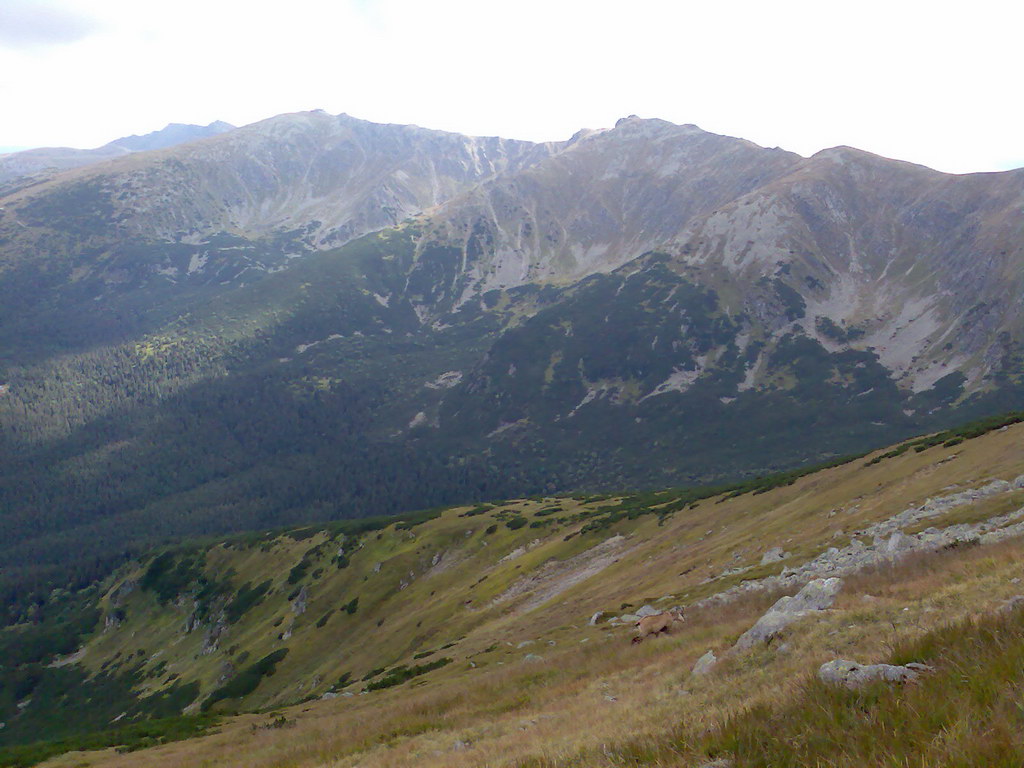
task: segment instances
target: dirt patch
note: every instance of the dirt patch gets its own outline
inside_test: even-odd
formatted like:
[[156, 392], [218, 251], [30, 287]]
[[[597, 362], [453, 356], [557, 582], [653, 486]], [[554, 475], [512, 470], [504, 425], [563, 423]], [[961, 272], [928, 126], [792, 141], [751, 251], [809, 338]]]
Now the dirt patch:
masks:
[[531, 611], [577, 584], [595, 575], [614, 563], [628, 551], [625, 537], [617, 535], [579, 554], [565, 560], [549, 560], [538, 567], [534, 573], [523, 577], [510, 586], [507, 590], [493, 600], [493, 604], [501, 604], [527, 595], [530, 597], [518, 608], [522, 612]]

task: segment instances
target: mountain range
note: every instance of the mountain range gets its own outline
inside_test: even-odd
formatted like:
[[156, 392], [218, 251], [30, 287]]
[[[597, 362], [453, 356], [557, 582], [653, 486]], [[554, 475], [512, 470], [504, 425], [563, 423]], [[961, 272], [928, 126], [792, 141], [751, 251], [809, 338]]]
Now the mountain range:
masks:
[[163, 129], [143, 135], [133, 135], [116, 139], [100, 147], [92, 149], [78, 149], [66, 147], [45, 147], [0, 154], [0, 191], [9, 182], [23, 177], [58, 172], [122, 156], [129, 153], [164, 148], [233, 130], [234, 126], [222, 121], [216, 121], [206, 126], [175, 123], [169, 124]]
[[43, 589], [69, 577], [85, 582], [139, 547], [162, 539], [381, 513], [522, 494], [717, 483], [868, 450], [915, 433], [1019, 406], [1024, 402], [1021, 296], [1024, 285], [1024, 170], [955, 176], [841, 146], [807, 157], [668, 122], [628, 117], [606, 130], [582, 130], [567, 141], [541, 144], [454, 134], [311, 112], [286, 115], [162, 148], [125, 144], [121, 156], [62, 172], [6, 180], [0, 204], [0, 496], [7, 538], [0, 555], [9, 601], [29, 583]]

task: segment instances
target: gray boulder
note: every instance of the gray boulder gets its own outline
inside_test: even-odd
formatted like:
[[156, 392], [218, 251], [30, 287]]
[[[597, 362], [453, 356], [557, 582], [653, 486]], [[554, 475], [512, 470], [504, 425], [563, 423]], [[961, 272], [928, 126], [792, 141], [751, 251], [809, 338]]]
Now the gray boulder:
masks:
[[785, 552], [781, 547], [775, 547], [766, 551], [761, 558], [760, 565], [767, 565], [784, 560], [790, 556], [789, 553]]
[[833, 603], [842, 585], [842, 579], [834, 578], [820, 579], [809, 582], [794, 596], [781, 598], [745, 633], [737, 641], [735, 648], [741, 650], [757, 645], [768, 643], [794, 622], [811, 613], [828, 609]]
[[649, 605], [645, 604], [641, 608], [637, 610], [635, 615], [640, 618], [648, 616], [657, 615], [663, 612], [658, 609], [656, 609]]
[[900, 666], [887, 664], [862, 665], [853, 661], [838, 659], [821, 665], [818, 672], [819, 679], [826, 684], [853, 690], [877, 681], [900, 684], [916, 681], [922, 673], [934, 671], [932, 667], [924, 664], [912, 663]]
[[718, 660], [713, 651], [709, 649], [705, 654], [698, 659], [692, 670], [691, 675], [697, 677], [703, 676], [708, 674], [716, 664]]
[[885, 546], [885, 551], [889, 554], [895, 554], [915, 548], [917, 541], [901, 531], [895, 531], [889, 538]]
[[603, 616], [605, 612], [599, 611], [594, 613], [588, 622], [589, 626], [596, 626]]
[[291, 609], [297, 616], [303, 614], [306, 610], [308, 602], [308, 590], [306, 586], [303, 586], [300, 590], [298, 594], [292, 602]]

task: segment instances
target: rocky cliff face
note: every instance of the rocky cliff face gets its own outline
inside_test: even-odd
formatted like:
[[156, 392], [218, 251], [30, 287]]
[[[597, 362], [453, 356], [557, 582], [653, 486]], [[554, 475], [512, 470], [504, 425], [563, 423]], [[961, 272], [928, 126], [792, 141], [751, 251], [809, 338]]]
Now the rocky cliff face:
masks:
[[[639, 256], [653, 249], [669, 255], [672, 272], [715, 292], [724, 312], [742, 323], [741, 337], [775, 342], [788, 334], [804, 335], [832, 352], [846, 349], [873, 352], [904, 388], [920, 393], [954, 372], [964, 375], [969, 392], [989, 387], [1019, 359], [1022, 326], [1017, 297], [1022, 289], [1024, 253], [1024, 171], [954, 176], [839, 146], [808, 159], [661, 121], [625, 119], [612, 130], [579, 136], [560, 152], [520, 172], [503, 175], [450, 202], [430, 219], [425, 244], [452, 248], [446, 297], [453, 307], [487, 291], [535, 282], [571, 283], [594, 273], [645, 268]], [[429, 259], [424, 269], [438, 271]]]
[[[708, 272], [725, 270], [736, 280], [750, 284], [767, 277], [777, 278], [799, 295], [805, 309], [790, 326], [765, 318], [778, 331], [806, 333], [831, 349], [842, 346], [874, 351], [905, 387], [921, 392], [952, 371], [965, 371], [970, 389], [983, 386], [1019, 349], [1011, 339], [1020, 339], [1021, 317], [1017, 300], [1022, 287], [1024, 173], [948, 175], [843, 147], [819, 153], [780, 179], [742, 197], [704, 218], [691, 234], [672, 243], [680, 268]], [[757, 318], [764, 311], [748, 298], [735, 308]]]
[[430, 221], [439, 240], [459, 247], [468, 255], [463, 274], [463, 297], [491, 289], [545, 281], [570, 282], [598, 272], [607, 272], [651, 249], [682, 236], [696, 219], [786, 174], [801, 162], [799, 156], [779, 150], [767, 150], [745, 141], [707, 133], [692, 125], [678, 126], [663, 121], [625, 118], [609, 131], [581, 132], [559, 152], [517, 173], [507, 173], [451, 202]]

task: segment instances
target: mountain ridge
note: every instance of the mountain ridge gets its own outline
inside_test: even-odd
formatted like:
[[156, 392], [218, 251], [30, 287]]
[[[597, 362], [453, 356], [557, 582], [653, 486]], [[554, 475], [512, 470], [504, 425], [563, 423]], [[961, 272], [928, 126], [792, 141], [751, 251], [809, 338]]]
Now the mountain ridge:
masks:
[[[671, 123], [634, 119], [546, 146], [300, 112], [199, 141], [69, 172], [0, 199], [0, 450], [5, 458], [0, 488], [12, 534], [0, 557], [13, 577], [45, 585], [72, 566], [85, 572], [157, 537], [393, 512], [413, 507], [564, 490], [603, 491], [719, 482], [855, 452], [971, 418], [1020, 407], [1024, 394], [1020, 293], [1022, 172], [953, 176], [839, 148], [812, 159]], [[76, 535], [100, 539], [104, 553], [83, 551]]]
[[143, 135], [124, 136], [92, 149], [80, 149], [65, 147], [40, 147], [0, 155], [0, 195], [4, 188], [23, 177], [65, 171], [73, 168], [106, 161], [133, 152], [164, 148], [233, 130], [235, 126], [219, 120], [204, 126], [190, 124], [170, 123], [162, 129]]

